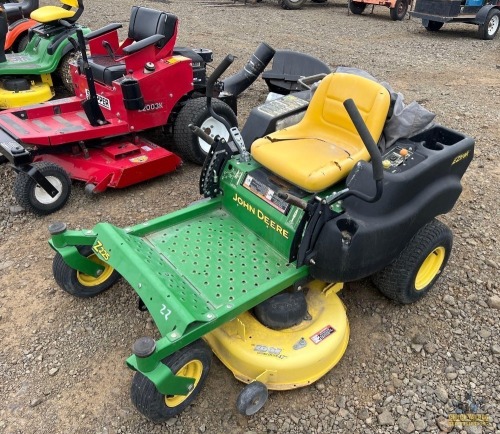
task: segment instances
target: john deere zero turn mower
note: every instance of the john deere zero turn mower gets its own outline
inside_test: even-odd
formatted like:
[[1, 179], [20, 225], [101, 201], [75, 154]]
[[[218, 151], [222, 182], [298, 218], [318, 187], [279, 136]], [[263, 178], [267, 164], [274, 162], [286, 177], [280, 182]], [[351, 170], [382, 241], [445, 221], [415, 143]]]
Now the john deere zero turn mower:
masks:
[[[254, 140], [249, 153], [237, 128], [232, 128], [230, 141], [215, 137], [201, 173], [200, 192], [207, 198], [182, 210], [124, 229], [102, 222], [90, 230], [72, 231], [62, 222], [52, 224], [50, 245], [56, 252], [53, 264], [54, 279], [65, 291], [79, 297], [90, 297], [106, 290], [121, 276], [137, 291], [141, 306], [149, 311], [161, 334], [159, 341], [145, 336], [136, 341], [126, 365], [136, 371], [131, 390], [132, 400], [140, 412], [155, 422], [163, 421], [186, 409], [206, 381], [213, 351], [238, 379], [248, 384], [238, 397], [237, 406], [241, 414], [254, 414], [266, 401], [268, 389], [290, 389], [309, 385], [329, 371], [341, 358], [348, 342], [349, 330], [345, 309], [337, 294], [343, 283], [371, 276], [377, 287], [388, 297], [406, 304], [424, 297], [442, 273], [452, 249], [452, 232], [435, 217], [452, 209], [461, 192], [461, 179], [473, 156], [474, 140], [439, 124], [411, 138], [401, 139], [381, 155], [375, 142], [380, 138], [390, 105], [390, 95], [384, 87], [364, 77], [343, 73], [327, 74], [315, 92], [303, 118], [298, 124]], [[247, 125], [270, 124], [298, 107], [290, 94], [280, 101], [270, 101], [252, 112]], [[208, 82], [208, 96], [214, 81], [232, 60], [227, 57]], [[211, 141], [199, 128], [192, 127], [198, 136]]]

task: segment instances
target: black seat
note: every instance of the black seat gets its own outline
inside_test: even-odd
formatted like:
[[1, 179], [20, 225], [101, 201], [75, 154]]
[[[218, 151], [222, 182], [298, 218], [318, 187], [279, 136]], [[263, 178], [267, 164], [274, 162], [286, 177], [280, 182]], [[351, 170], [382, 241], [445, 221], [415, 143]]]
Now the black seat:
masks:
[[[122, 43], [119, 49], [116, 53], [111, 53], [107, 56], [94, 56], [89, 58], [89, 65], [93, 71], [94, 80], [109, 85], [115, 80], [125, 76], [127, 72], [125, 64], [124, 57], [133, 53], [149, 45], [155, 45], [156, 49], [161, 49], [173, 38], [175, 38], [178, 18], [175, 15], [143, 7], [134, 6], [132, 9], [127, 39]], [[154, 36], [162, 36], [162, 38], [156, 38], [156, 42], [150, 42], [155, 40]], [[81, 70], [81, 58], [79, 64]]]

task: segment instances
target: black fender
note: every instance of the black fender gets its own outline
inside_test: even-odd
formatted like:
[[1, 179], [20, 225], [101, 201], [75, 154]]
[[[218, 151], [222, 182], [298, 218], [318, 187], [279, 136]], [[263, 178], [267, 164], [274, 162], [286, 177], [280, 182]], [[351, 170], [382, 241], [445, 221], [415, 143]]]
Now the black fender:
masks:
[[485, 24], [488, 15], [491, 9], [500, 9], [498, 6], [494, 5], [484, 5], [478, 12], [475, 17], [474, 22], [476, 24], [481, 25]]

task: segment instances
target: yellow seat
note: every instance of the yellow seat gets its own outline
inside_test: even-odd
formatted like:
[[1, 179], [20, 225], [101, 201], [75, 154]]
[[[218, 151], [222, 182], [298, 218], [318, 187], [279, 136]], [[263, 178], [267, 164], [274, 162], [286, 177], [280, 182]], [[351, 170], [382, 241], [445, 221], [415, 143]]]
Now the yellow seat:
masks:
[[359, 160], [369, 161], [369, 154], [343, 105], [346, 99], [353, 98], [373, 138], [377, 142], [381, 136], [388, 112], [390, 101], [389, 92], [382, 85], [361, 76], [343, 73], [332, 73], [323, 79], [315, 92], [303, 119], [297, 124], [271, 134], [254, 142], [251, 147], [251, 153], [254, 159], [279, 176], [308, 192], [319, 192], [345, 178]]
[[[31, 19], [41, 23], [47, 23], [63, 19], [73, 21], [71, 20], [77, 12], [81, 13], [80, 9], [84, 10], [82, 4], [77, 0], [60, 0], [63, 6], [47, 6], [41, 7], [33, 11], [30, 15]], [[76, 8], [76, 10], [72, 10], [72, 8]]]

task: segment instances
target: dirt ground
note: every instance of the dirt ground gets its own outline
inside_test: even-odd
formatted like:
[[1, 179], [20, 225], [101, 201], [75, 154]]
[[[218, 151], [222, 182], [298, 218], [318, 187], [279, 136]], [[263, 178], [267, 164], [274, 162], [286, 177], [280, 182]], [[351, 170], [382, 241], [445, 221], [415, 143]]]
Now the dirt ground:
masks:
[[[360, 16], [347, 15], [346, 3], [337, 0], [321, 4], [310, 3], [301, 11], [285, 11], [270, 0], [248, 5], [230, 0], [158, 1], [109, 0], [105, 2], [87, 0], [81, 22], [94, 29], [114, 21], [128, 24], [130, 5], [138, 4], [175, 13], [180, 19], [178, 45], [212, 48], [216, 65], [228, 52], [238, 56], [229, 74], [242, 67], [261, 40], [276, 48], [307, 52], [334, 67], [341, 65], [360, 67], [404, 94], [406, 103], [415, 100], [436, 113], [436, 121], [476, 138], [475, 158], [463, 180], [464, 192], [453, 211], [440, 219], [452, 228], [455, 236], [453, 256], [438, 285], [427, 297], [414, 305], [400, 306], [382, 297], [368, 280], [350, 284], [340, 295], [347, 307], [351, 326], [351, 342], [341, 363], [314, 386], [289, 392], [272, 393], [266, 407], [250, 419], [239, 415], [233, 405], [242, 386], [216, 359], [205, 388], [189, 409], [163, 425], [152, 425], [135, 410], [128, 395], [133, 374], [124, 363], [136, 338], [157, 333], [147, 313], [137, 310], [137, 297], [125, 281], [94, 299], [83, 300], [71, 297], [58, 288], [51, 275], [52, 252], [47, 243], [47, 226], [54, 221], [65, 221], [70, 228], [90, 228], [102, 220], [124, 227], [182, 208], [196, 199], [199, 167], [187, 163], [174, 174], [119, 191], [108, 191], [91, 199], [83, 193], [83, 185], [75, 182], [69, 204], [57, 213], [43, 218], [17, 211], [11, 190], [14, 174], [5, 164], [0, 166], [0, 390], [0, 433], [9, 433], [219, 433], [321, 433], [448, 432], [452, 429], [443, 422], [469, 391], [482, 403], [482, 410], [490, 417], [488, 426], [454, 428], [455, 432], [500, 432], [500, 337], [499, 312], [493, 303], [499, 295], [499, 207], [498, 203], [500, 115], [500, 35], [493, 41], [479, 40], [476, 26], [447, 25], [437, 33], [427, 32], [417, 20], [390, 21], [388, 9], [381, 7]], [[260, 79], [240, 97], [238, 119], [242, 126], [251, 108], [264, 101], [268, 89]]]

